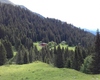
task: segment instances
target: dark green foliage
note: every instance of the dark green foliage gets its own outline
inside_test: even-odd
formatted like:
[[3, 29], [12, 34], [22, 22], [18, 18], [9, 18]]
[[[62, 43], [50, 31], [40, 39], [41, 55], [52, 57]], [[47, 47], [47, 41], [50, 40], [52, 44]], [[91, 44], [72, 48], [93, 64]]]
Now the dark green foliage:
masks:
[[85, 59], [87, 55], [87, 52], [85, 51], [88, 51], [83, 48], [82, 51], [82, 55], [83, 59]]
[[27, 49], [22, 45], [20, 45], [18, 51], [16, 59], [16, 63], [19, 64], [25, 64], [29, 63], [29, 54]]
[[56, 52], [55, 57], [56, 55], [55, 60], [55, 66], [59, 68], [63, 68], [64, 66], [63, 57], [63, 53], [61, 52], [63, 52], [61, 48], [60, 49], [60, 45], [59, 45]]
[[25, 50], [24, 56], [23, 61], [24, 59], [24, 64], [30, 63], [29, 62], [29, 54], [27, 50]]
[[99, 62], [100, 58], [100, 37], [99, 30], [97, 30], [97, 32], [95, 44], [95, 53], [93, 55], [92, 60], [93, 58], [90, 69], [93, 74], [99, 74], [100, 72], [100, 60]]
[[23, 54], [25, 49], [23, 45], [20, 45], [18, 51], [16, 59], [16, 63], [19, 64], [23, 64], [24, 63], [23, 56], [24, 58], [24, 54]]
[[42, 61], [49, 64], [52, 62], [52, 54], [50, 54], [50, 51], [48, 46], [44, 46], [46, 47], [43, 47], [41, 51]]
[[25, 41], [25, 43], [22, 43], [26, 48], [31, 49], [29, 48], [33, 47], [33, 43], [32, 39], [28, 38], [26, 38]]
[[80, 70], [80, 68], [82, 64], [84, 59], [83, 58], [80, 47], [79, 46], [75, 48], [75, 52], [73, 56], [73, 68], [77, 70]]
[[77, 70], [79, 70], [78, 59], [77, 46], [75, 49], [75, 52], [73, 56], [73, 63], [72, 67]]
[[8, 59], [12, 58], [13, 56], [12, 46], [10, 42], [6, 40], [5, 41], [4, 39], [3, 44], [6, 50], [7, 54], [6, 54]]
[[16, 42], [14, 46], [15, 46], [16, 50], [18, 50], [18, 49], [21, 44], [21, 40], [17, 38], [16, 37]]
[[64, 50], [63, 57], [64, 67], [67, 67], [67, 61], [69, 57], [69, 52], [68, 47]]
[[87, 56], [84, 60], [84, 62], [81, 67], [80, 71], [85, 73], [89, 73], [87, 74], [91, 73], [90, 69], [92, 60], [92, 56]]
[[16, 63], [19, 64], [23, 64], [24, 60], [23, 62], [23, 55], [22, 51], [19, 50], [17, 54]]
[[30, 63], [34, 61], [35, 61], [35, 53], [33, 48], [31, 47], [29, 51], [29, 59]]
[[3, 39], [6, 33], [4, 26], [5, 25], [0, 25], [0, 40], [2, 37]]
[[35, 58], [35, 60], [39, 60], [39, 52], [36, 46], [34, 46]]
[[6, 56], [6, 51], [3, 44], [2, 44], [0, 40], [0, 65], [6, 64], [5, 63], [7, 59]]
[[71, 60], [68, 59], [67, 62], [66, 68], [67, 66], [67, 68], [71, 68]]
[[47, 52], [46, 54], [46, 48], [44, 46], [41, 51], [42, 53], [41, 52], [42, 56], [42, 61], [45, 62], [46, 62], [46, 58], [45, 60], [46, 56]]
[[65, 22], [63, 22], [59, 20], [47, 18], [42, 18], [32, 12], [31, 12], [28, 10], [20, 8], [20, 7], [7, 4], [0, 4], [0, 17], [1, 15], [0, 20], [0, 38], [5, 38], [3, 37], [8, 36], [8, 40], [12, 43], [13, 46], [16, 46], [17, 51], [20, 44], [22, 44], [26, 47], [25, 48], [31, 49], [29, 48], [32, 47], [32, 42], [41, 41], [47, 42], [52, 41], [59, 43], [62, 41], [68, 42], [66, 43], [70, 45], [72, 46], [74, 46], [78, 45], [79, 42], [82, 46], [86, 47], [90, 46], [89, 47], [93, 45], [92, 41], [94, 40], [94, 35], [92, 35], [92, 34], [80, 29], [81, 28], [77, 28], [70, 24], [68, 24]]

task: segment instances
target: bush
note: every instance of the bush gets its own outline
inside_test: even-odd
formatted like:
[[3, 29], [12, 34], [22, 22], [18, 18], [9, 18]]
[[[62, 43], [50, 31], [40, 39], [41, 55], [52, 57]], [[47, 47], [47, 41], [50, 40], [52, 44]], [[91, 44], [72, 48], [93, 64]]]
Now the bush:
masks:
[[90, 68], [92, 60], [92, 56], [87, 56], [84, 60], [84, 65], [83, 63], [80, 69], [80, 71], [84, 73], [89, 73], [87, 74], [91, 73], [90, 70]]

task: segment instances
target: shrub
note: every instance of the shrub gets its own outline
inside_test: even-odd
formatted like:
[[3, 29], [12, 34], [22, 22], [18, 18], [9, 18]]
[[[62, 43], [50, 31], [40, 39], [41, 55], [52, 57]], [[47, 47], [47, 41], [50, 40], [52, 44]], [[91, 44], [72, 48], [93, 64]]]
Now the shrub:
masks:
[[89, 73], [87, 74], [91, 73], [90, 70], [92, 60], [92, 56], [87, 56], [84, 60], [84, 62], [81, 67], [80, 70], [80, 71], [84, 73]]

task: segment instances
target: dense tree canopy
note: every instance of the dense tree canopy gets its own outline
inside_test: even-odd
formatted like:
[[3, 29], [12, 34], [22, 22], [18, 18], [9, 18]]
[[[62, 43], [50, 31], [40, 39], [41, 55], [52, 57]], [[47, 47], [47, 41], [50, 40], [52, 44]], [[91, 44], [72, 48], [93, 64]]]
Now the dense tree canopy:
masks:
[[4, 46], [1, 42], [0, 40], [0, 65], [1, 65], [5, 64], [6, 60], [7, 60], [5, 47]]
[[68, 44], [72, 46], [78, 45], [79, 43], [83, 46], [86, 47], [91, 46], [93, 45], [94, 35], [92, 35], [92, 34], [81, 29], [73, 26], [74, 25], [68, 24], [65, 22], [63, 22], [59, 20], [47, 18], [42, 18], [36, 14], [26, 9], [23, 9], [18, 6], [16, 6], [5, 4], [0, 4], [0, 38], [5, 38], [9, 40], [12, 44], [12, 45], [16, 46], [16, 50], [20, 44], [21, 43], [26, 47], [29, 49], [31, 46], [32, 48], [32, 42], [41, 41], [45, 42], [54, 41], [58, 43], [60, 43], [62, 41], [66, 41], [67, 43]]

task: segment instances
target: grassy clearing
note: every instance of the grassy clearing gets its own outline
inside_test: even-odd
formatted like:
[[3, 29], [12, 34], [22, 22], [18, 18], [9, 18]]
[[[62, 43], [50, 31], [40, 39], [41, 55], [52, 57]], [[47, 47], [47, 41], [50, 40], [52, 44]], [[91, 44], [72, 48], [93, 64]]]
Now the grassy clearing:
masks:
[[[69, 50], [73, 50], [74, 52], [75, 48], [75, 47], [68, 46], [67, 44], [61, 45], [63, 44], [58, 44], [56, 47], [58, 47], [58, 45], [60, 45], [61, 49], [63, 46], [63, 48], [67, 48], [67, 46]], [[39, 42], [35, 42], [33, 43], [37, 48], [39, 50], [43, 49], [41, 48], [43, 47], [39, 45]], [[50, 48], [53, 49], [54, 49], [54, 47]]]
[[[67, 46], [69, 50], [73, 50], [74, 52], [75, 48], [76, 47], [72, 47], [65, 44], [66, 45], [63, 45], [59, 44], [61, 48], [64, 47], [62, 48], [67, 48]], [[58, 45], [57, 46], [58, 48]]]
[[73, 50], [74, 52], [75, 48], [76, 47], [68, 47], [69, 50]]
[[72, 69], [68, 69], [62, 68], [63, 69], [56, 68], [44, 63], [40, 62], [33, 62], [35, 63], [20, 65], [9, 65], [1, 66], [0, 69], [0, 80], [100, 80], [100, 75], [89, 75], [76, 71]]
[[35, 42], [33, 43], [37, 48], [39, 50], [43, 49], [42, 48], [42, 46], [40, 46], [39, 42]]

